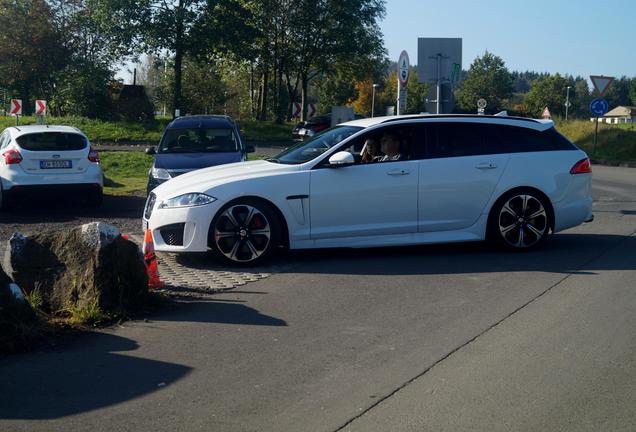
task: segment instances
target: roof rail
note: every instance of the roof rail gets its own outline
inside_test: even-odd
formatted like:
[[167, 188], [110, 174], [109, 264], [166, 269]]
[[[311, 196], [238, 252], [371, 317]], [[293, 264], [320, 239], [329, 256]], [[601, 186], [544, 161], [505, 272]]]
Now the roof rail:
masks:
[[540, 123], [538, 120], [530, 118], [513, 116], [505, 115], [500, 115], [503, 113], [499, 113], [496, 115], [488, 115], [466, 114], [431, 114], [417, 115], [397, 116], [393, 118], [385, 120], [381, 123], [396, 122], [394, 121], [430, 118], [455, 118], [459, 119], [466, 118], [478, 118], [482, 119], [485, 118], [506, 119], [515, 120], [526, 121], [534, 123]]

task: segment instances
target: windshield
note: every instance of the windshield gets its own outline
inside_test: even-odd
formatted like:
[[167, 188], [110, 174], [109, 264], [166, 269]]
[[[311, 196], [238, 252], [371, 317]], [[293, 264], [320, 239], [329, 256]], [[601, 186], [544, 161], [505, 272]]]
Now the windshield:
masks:
[[43, 133], [35, 133], [19, 136], [16, 140], [18, 144], [22, 149], [30, 151], [64, 151], [81, 150], [87, 147], [87, 140], [84, 136], [73, 133], [45, 132]]
[[170, 129], [166, 131], [161, 141], [158, 151], [160, 153], [213, 153], [236, 152], [239, 150], [239, 145], [238, 140], [233, 130], [228, 128], [190, 128], [188, 129]]
[[274, 162], [288, 164], [300, 164], [311, 160], [322, 154], [348, 137], [363, 129], [362, 127], [346, 126], [339, 126], [327, 130], [315, 136], [311, 139], [305, 142], [300, 143], [282, 152], [273, 158], [268, 160]]

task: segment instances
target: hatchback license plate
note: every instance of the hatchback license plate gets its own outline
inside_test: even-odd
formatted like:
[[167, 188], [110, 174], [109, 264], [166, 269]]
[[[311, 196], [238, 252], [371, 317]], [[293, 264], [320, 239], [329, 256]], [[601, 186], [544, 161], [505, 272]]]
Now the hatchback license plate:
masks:
[[46, 161], [40, 161], [40, 169], [67, 169], [72, 168], [72, 162], [69, 160], [48, 160]]

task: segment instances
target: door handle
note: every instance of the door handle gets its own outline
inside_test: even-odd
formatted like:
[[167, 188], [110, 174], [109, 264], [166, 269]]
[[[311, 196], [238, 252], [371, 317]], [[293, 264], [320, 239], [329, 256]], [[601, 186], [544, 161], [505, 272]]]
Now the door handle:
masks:
[[493, 163], [481, 163], [475, 166], [476, 169], [484, 170], [495, 169], [497, 168], [497, 165]]
[[395, 169], [397, 170], [392, 170], [387, 172], [387, 175], [394, 176], [400, 176], [409, 175], [410, 173], [411, 172], [405, 169]]

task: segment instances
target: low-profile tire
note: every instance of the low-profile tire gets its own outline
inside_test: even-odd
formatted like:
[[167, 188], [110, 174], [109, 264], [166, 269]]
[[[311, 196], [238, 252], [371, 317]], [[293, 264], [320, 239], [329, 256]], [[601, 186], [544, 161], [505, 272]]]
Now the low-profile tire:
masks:
[[281, 234], [281, 223], [276, 213], [267, 202], [257, 199], [244, 198], [228, 203], [215, 216], [211, 224], [208, 237], [208, 244], [217, 259], [226, 264], [237, 266], [254, 266], [260, 264], [271, 256], [280, 244]]
[[542, 195], [531, 189], [520, 189], [505, 195], [496, 202], [491, 211], [489, 219], [488, 234], [489, 239], [496, 244], [509, 250], [520, 251], [527, 251], [535, 249], [543, 244], [548, 237], [551, 226], [551, 208]]

